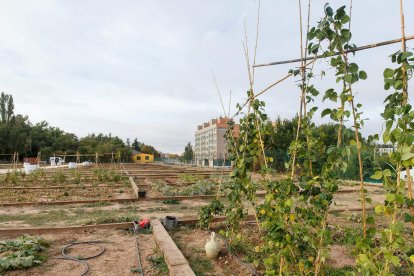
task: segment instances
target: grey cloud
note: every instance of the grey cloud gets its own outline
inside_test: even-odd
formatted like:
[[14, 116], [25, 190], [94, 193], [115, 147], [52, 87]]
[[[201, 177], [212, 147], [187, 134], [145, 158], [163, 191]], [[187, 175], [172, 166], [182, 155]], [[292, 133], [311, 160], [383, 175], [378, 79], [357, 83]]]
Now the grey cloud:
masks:
[[[235, 103], [244, 100], [248, 82], [242, 46], [244, 19], [247, 25], [250, 48], [254, 43], [257, 1], [248, 0], [174, 1], [107, 1], [67, 1], [63, 0], [23, 1], [2, 1], [0, 12], [0, 90], [15, 95], [17, 112], [29, 115], [33, 121], [47, 120], [52, 124], [80, 135], [96, 132], [111, 133], [124, 139], [136, 137], [165, 151], [181, 152], [187, 141], [192, 141], [197, 124], [223, 114], [210, 71], [215, 73], [227, 108], [229, 91], [232, 91], [232, 110], [235, 111]], [[263, 0], [257, 63], [299, 57], [299, 33], [297, 1]], [[352, 28], [355, 43], [359, 45], [400, 37], [398, 4], [386, 0], [354, 1]], [[380, 115], [385, 94], [382, 86], [382, 70], [390, 65], [386, 56], [399, 49], [399, 44], [357, 54], [355, 59], [368, 73], [369, 79], [355, 87], [358, 91], [357, 100], [364, 103], [364, 113], [371, 119], [366, 123], [365, 134], [381, 131]], [[267, 111], [271, 117], [292, 117], [297, 112], [299, 92], [293, 79], [289, 79], [262, 96], [267, 102]], [[256, 69], [256, 87], [258, 91], [286, 74], [296, 64]], [[405, 1], [407, 34], [414, 34], [414, 1]], [[314, 1], [312, 12], [312, 24], [316, 23], [322, 14], [324, 1]], [[322, 91], [332, 84], [332, 75], [320, 80], [315, 80], [315, 85]], [[315, 71], [326, 70], [327, 66], [322, 62], [315, 67]], [[331, 3], [336, 7], [349, 2], [340, 0]], [[326, 104], [314, 103], [323, 108]]]

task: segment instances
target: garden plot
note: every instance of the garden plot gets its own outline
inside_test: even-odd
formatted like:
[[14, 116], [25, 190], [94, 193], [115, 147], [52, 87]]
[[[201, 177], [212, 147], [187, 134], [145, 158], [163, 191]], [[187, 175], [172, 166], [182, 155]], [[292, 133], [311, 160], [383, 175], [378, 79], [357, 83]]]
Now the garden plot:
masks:
[[137, 179], [155, 179], [174, 178], [178, 178], [183, 175], [193, 175], [202, 176], [206, 178], [216, 175], [224, 174], [228, 174], [229, 170], [227, 169], [222, 170], [207, 168], [178, 167], [170, 166], [166, 165], [154, 164], [149, 165], [149, 164], [144, 165], [136, 164], [123, 164], [123, 167], [127, 175], [134, 177]]
[[2, 203], [15, 202], [46, 202], [61, 201], [110, 199], [121, 199], [130, 198], [134, 196], [129, 182], [127, 177], [117, 170], [111, 169], [86, 167], [77, 169], [57, 169], [52, 171], [38, 170], [28, 175], [17, 171], [5, 174], [0, 176], [0, 199]]
[[49, 170], [39, 169], [28, 175], [25, 174], [19, 171], [15, 171], [0, 175], [0, 187], [44, 187], [68, 185], [81, 184], [93, 184], [97, 185], [102, 184], [118, 184], [126, 179], [122, 172], [114, 169], [98, 168], [60, 169]]
[[195, 196], [212, 195], [217, 192], [218, 183], [227, 181], [228, 175], [228, 171], [222, 171], [211, 169], [198, 168], [176, 167], [161, 165], [143, 165], [123, 164], [126, 174], [133, 179], [138, 188], [140, 193], [145, 193], [145, 197], [149, 198], [175, 196]]
[[[253, 222], [243, 224], [239, 236], [239, 240], [229, 247], [228, 242], [224, 237], [219, 236], [215, 239], [220, 244], [221, 248], [218, 258], [212, 260], [207, 258], [204, 247], [206, 243], [210, 238], [211, 230], [204, 230], [194, 227], [182, 226], [169, 232], [171, 236], [186, 258], [194, 272], [198, 275], [253, 275], [252, 269], [259, 275], [263, 275], [265, 270], [257, 261], [264, 257], [261, 256], [258, 249], [263, 242], [260, 237], [257, 225]], [[331, 272], [345, 273], [349, 270], [349, 266], [354, 265], [353, 259], [351, 257], [351, 247], [347, 246], [361, 233], [349, 231], [350, 227], [341, 227], [336, 230], [334, 238], [335, 242], [331, 249], [332, 253], [331, 258], [327, 260], [328, 265], [326, 271]], [[218, 233], [225, 229], [218, 223], [212, 230]], [[343, 274], [334, 274], [337, 275], [345, 275]]]
[[143, 201], [131, 203], [120, 203], [100, 202], [85, 204], [76, 204], [52, 206], [16, 206], [2, 207], [0, 210], [0, 228], [3, 229], [37, 227], [54, 227], [101, 224], [110, 223], [129, 222], [143, 218], [148, 218], [152, 219], [165, 217], [167, 215], [178, 217], [197, 217], [199, 208], [209, 203], [205, 200], [191, 200], [175, 201], [167, 200], [158, 202], [148, 201]]
[[155, 179], [151, 180], [147, 179], [143, 181], [136, 180], [137, 185], [141, 191], [146, 191], [147, 198], [165, 196], [163, 197], [178, 196], [186, 196], [213, 195], [217, 193], [219, 185], [215, 180], [205, 179], [198, 180], [194, 182], [186, 183], [176, 183], [172, 184], [167, 180], [159, 179]]
[[[353, 192], [345, 193], [340, 193], [341, 189], [335, 194], [331, 210], [341, 209], [354, 208], [360, 208], [361, 205], [360, 200], [360, 192], [357, 187]], [[372, 200], [371, 206], [375, 206], [375, 205], [383, 203], [385, 199], [385, 194], [386, 194], [385, 190], [381, 187], [373, 187], [369, 186], [371, 187], [366, 187], [367, 192], [369, 196]], [[350, 188], [345, 188], [348, 190]]]
[[[186, 226], [182, 226], [174, 230], [168, 232], [189, 263], [196, 275], [252, 275], [251, 271], [248, 267], [258, 270], [253, 266], [254, 258], [258, 257], [254, 251], [256, 235], [252, 234], [256, 229], [250, 225], [246, 225], [242, 232], [250, 232], [249, 237], [250, 241], [241, 243], [236, 247], [232, 247], [230, 252], [223, 239], [217, 237], [216, 239], [221, 246], [221, 250], [217, 259], [210, 260], [206, 256], [204, 245], [210, 238], [210, 231]], [[218, 232], [219, 232], [219, 229], [214, 229]]]
[[69, 188], [47, 189], [39, 189], [33, 190], [25, 189], [21, 190], [5, 189], [0, 189], [0, 200], [2, 203], [15, 202], [42, 202], [65, 201], [72, 201], [88, 199], [94, 200], [105, 199], [121, 199], [132, 198], [132, 193], [128, 185], [120, 187], [89, 187]]
[[[226, 230], [223, 223], [212, 223], [210, 230], [200, 229], [197, 225], [193, 226], [179, 226], [175, 229], [168, 232], [176, 244], [187, 259], [194, 272], [198, 275], [253, 275], [251, 268], [259, 275], [264, 275], [265, 268], [259, 260], [264, 259], [259, 250], [263, 243], [260, 232], [254, 219], [252, 218], [253, 221], [242, 223], [237, 238], [229, 248], [228, 243], [220, 234]], [[362, 235], [362, 230], [360, 227], [362, 217], [360, 212], [333, 212], [328, 218], [328, 223], [327, 227], [331, 229], [332, 233], [332, 242], [329, 248], [329, 257], [324, 268], [325, 275], [347, 275], [346, 273], [352, 272], [355, 265], [355, 258], [353, 254], [354, 246], [356, 242]], [[216, 231], [216, 239], [221, 246], [221, 250], [217, 259], [207, 259], [204, 247], [207, 241], [210, 239], [211, 231]], [[377, 228], [386, 227], [387, 223], [384, 219], [378, 219], [375, 224]], [[404, 236], [408, 243], [414, 243], [413, 237], [408, 230]], [[410, 223], [405, 223], [408, 229]]]
[[[10, 272], [8, 275], [80, 275], [84, 269], [83, 264], [73, 261], [53, 259], [62, 256], [61, 252], [64, 246], [74, 242], [95, 241], [103, 241], [99, 244], [105, 248], [104, 254], [86, 261], [89, 267], [88, 275], [137, 275], [138, 270], [138, 259], [137, 250], [135, 244], [135, 237], [130, 231], [120, 230], [91, 230], [80, 233], [68, 232], [56, 234], [45, 234], [40, 236], [51, 244], [43, 253], [48, 258], [39, 265], [25, 270], [23, 269]], [[164, 266], [163, 259], [156, 247], [152, 234], [139, 234], [138, 239], [143, 271], [147, 275], [164, 275], [168, 273], [168, 269]], [[100, 248], [96, 246], [84, 245], [80, 245], [72, 248], [68, 252], [71, 256], [82, 257], [93, 255], [97, 253]], [[6, 254], [4, 252], [0, 258]]]

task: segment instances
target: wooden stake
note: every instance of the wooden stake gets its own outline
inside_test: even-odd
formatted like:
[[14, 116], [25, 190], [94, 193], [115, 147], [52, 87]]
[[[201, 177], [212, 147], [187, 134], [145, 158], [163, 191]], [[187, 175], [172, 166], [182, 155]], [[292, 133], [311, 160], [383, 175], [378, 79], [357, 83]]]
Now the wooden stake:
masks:
[[[397, 38], [399, 39], [396, 39], [385, 41], [370, 44], [358, 47], [354, 49], [344, 51], [346, 52], [344, 53], [352, 53], [373, 48], [384, 46], [401, 42], [401, 38]], [[267, 63], [263, 64], [258, 64], [252, 66], [254, 67], [262, 67], [278, 65], [285, 64], [300, 62], [302, 62], [301, 61], [300, 57], [296, 59], [286, 60], [274, 62]], [[336, 52], [329, 56], [319, 55], [315, 57], [320, 58], [325, 58], [327, 57], [341, 55], [341, 53], [340, 52]], [[405, 41], [412, 40], [414, 39], [414, 35], [410, 35], [412, 36], [407, 36], [405, 37]], [[305, 59], [305, 61], [310, 60], [314, 57], [309, 57]]]
[[[401, 31], [401, 48], [402, 52], [406, 52], [407, 51], [406, 47], [405, 26], [405, 22], [403, 6], [403, 0], [400, 0], [400, 9]], [[406, 67], [404, 62], [402, 65], [402, 70], [403, 76], [402, 74], [403, 86], [403, 105], [406, 105], [408, 102], [408, 81]], [[412, 186], [412, 181], [410, 173], [410, 168], [406, 166], [407, 184], [407, 196], [411, 201], [413, 197]], [[414, 217], [414, 208], [410, 206], [410, 215]], [[412, 220], [412, 233], [414, 237], [414, 223]]]

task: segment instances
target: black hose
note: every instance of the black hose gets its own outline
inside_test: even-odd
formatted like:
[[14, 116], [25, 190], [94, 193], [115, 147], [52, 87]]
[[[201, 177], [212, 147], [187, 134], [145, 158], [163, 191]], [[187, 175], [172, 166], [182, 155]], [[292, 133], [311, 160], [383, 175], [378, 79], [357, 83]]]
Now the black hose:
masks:
[[133, 228], [133, 233], [134, 231], [136, 241], [135, 242], [137, 251], [138, 259], [138, 266], [140, 267], [138, 267], [142, 276], [144, 276], [143, 268], [142, 267], [141, 258], [139, 250], [138, 239], [138, 234], [134, 226]]
[[[95, 258], [101, 255], [105, 252], [105, 248], [97, 243], [96, 241], [87, 241], [83, 242], [75, 242], [66, 246], [62, 249], [62, 255], [68, 258], [72, 258], [80, 260], [86, 260], [90, 259]], [[96, 254], [91, 256], [85, 257], [75, 257], [70, 255], [66, 252], [69, 247], [72, 247], [81, 244], [87, 244], [95, 246], [100, 247], [100, 251]]]
[[[104, 247], [98, 244], [101, 243], [107, 243], [103, 241], [96, 240], [96, 241], [75, 242], [74, 242], [64, 247], [61, 252], [63, 256], [61, 257], [55, 257], [51, 259], [65, 260], [78, 262], [82, 263], [85, 267], [84, 271], [79, 276], [83, 276], [87, 274], [89, 270], [89, 266], [87, 262], [83, 260], [88, 260], [94, 258], [95, 258], [101, 255], [105, 252], [105, 247]], [[96, 254], [92, 256], [82, 257], [75, 257], [68, 254], [67, 253], [67, 249], [69, 248], [81, 244], [87, 244], [97, 246], [100, 248], [100, 251]]]

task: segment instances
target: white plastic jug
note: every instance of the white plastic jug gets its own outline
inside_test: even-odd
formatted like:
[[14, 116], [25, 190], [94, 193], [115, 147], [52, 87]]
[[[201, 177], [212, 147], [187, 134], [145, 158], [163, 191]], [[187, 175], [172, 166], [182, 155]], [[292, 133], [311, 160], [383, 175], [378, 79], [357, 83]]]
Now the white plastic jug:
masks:
[[38, 170], [38, 165], [34, 165], [28, 164], [30, 165], [26, 165], [24, 169], [25, 170], [25, 174], [30, 174], [36, 170], [37, 168]]
[[212, 259], [216, 258], [218, 255], [221, 249], [221, 247], [219, 243], [215, 240], [215, 232], [213, 232], [212, 231], [210, 240], [207, 240], [207, 242], [205, 246], [205, 250], [206, 252], [207, 258]]

